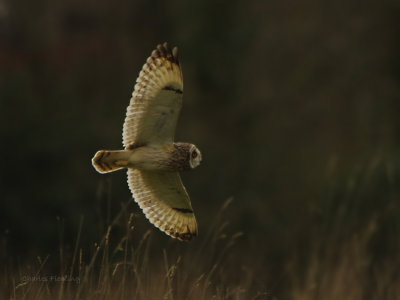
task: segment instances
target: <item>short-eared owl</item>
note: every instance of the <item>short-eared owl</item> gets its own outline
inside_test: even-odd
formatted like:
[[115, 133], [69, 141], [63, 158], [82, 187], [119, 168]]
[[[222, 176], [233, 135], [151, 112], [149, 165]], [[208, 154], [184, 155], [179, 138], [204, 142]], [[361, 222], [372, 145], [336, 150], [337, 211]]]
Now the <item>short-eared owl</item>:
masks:
[[130, 103], [127, 109], [125, 121], [123, 125], [123, 142], [124, 150], [116, 150], [112, 151], [104, 150], [98, 151], [92, 159], [92, 164], [99, 173], [106, 173], [126, 168], [128, 169], [128, 184], [135, 200], [139, 205], [150, 222], [169, 235], [180, 240], [190, 240], [197, 235], [197, 224], [188, 194], [181, 181], [179, 172], [192, 169], [199, 165], [202, 157], [200, 151], [195, 145], [188, 143], [174, 143], [174, 136], [178, 118], [182, 106], [183, 84], [182, 72], [178, 61], [178, 52], [176, 47], [171, 51], [166, 42], [162, 45], [158, 45], [144, 65], [137, 79]]

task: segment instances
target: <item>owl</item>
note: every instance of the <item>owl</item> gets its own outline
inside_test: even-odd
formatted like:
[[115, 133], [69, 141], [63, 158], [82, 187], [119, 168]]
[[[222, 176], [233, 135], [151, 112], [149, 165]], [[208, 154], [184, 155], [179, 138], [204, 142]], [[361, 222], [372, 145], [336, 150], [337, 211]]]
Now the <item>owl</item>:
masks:
[[178, 57], [178, 51], [176, 47], [171, 50], [166, 42], [155, 49], [144, 65], [137, 79], [123, 125], [123, 142], [124, 150], [99, 150], [92, 159], [92, 164], [99, 173], [107, 173], [127, 168], [128, 185], [134, 199], [138, 204], [150, 222], [167, 234], [180, 240], [188, 241], [198, 234], [197, 224], [189, 196], [180, 178], [180, 172], [196, 168], [202, 160], [201, 152], [195, 145], [190, 143], [174, 142], [174, 135], [183, 100], [183, 79]]

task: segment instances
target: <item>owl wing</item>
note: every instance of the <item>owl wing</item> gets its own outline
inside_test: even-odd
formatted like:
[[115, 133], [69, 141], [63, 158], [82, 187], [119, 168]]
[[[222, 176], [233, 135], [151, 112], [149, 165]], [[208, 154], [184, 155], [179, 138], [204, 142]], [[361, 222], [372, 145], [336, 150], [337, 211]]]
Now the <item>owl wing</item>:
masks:
[[128, 169], [128, 184], [135, 200], [151, 223], [169, 235], [180, 240], [190, 240], [197, 235], [197, 223], [192, 208], [190, 200], [185, 188], [182, 183], [180, 176], [178, 172], [162, 172], [146, 171], [134, 169]]
[[132, 149], [137, 146], [149, 144], [164, 144], [173, 142], [177, 122], [182, 105], [183, 87], [183, 81], [182, 74], [178, 59], [178, 52], [176, 47], [171, 51], [166, 42], [162, 45], [158, 45], [147, 60], [142, 69], [136, 82], [130, 103], [127, 109], [125, 121], [123, 127], [123, 144], [126, 149]]

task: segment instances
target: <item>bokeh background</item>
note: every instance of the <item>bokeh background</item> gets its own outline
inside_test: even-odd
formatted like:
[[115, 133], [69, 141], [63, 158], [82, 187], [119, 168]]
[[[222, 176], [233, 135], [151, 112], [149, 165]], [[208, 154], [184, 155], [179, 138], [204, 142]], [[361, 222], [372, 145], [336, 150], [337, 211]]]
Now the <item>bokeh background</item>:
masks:
[[[197, 1], [100, 0], [96, 1], [0, 0], [0, 134], [1, 138], [0, 209], [1, 261], [7, 264], [24, 263], [39, 255], [56, 257], [61, 238], [66, 247], [73, 244], [83, 217], [82, 245], [92, 245], [104, 232], [105, 226], [131, 197], [124, 172], [101, 176], [92, 168], [90, 159], [98, 149], [120, 149], [125, 110], [141, 67], [157, 44], [166, 41], [179, 47], [185, 85], [184, 104], [177, 132], [177, 140], [194, 142], [203, 152], [203, 164], [193, 172], [182, 174], [199, 222], [199, 237], [192, 245], [200, 242], [220, 213], [220, 208], [228, 198], [234, 199], [224, 213], [226, 234], [243, 233], [232, 251], [230, 263], [253, 268], [272, 295], [286, 289], [288, 271], [305, 281], [311, 265], [335, 266], [347, 256], [346, 268], [353, 269], [351, 261], [355, 257], [364, 256], [362, 271], [369, 275], [362, 283], [370, 289], [376, 288], [376, 277], [385, 275], [384, 290], [399, 278], [399, 272], [386, 267], [399, 265], [400, 206], [400, 117], [400, 3], [392, 0], [374, 1], [241, 1], [237, 0]], [[151, 227], [136, 205], [132, 205], [137, 237]], [[160, 232], [153, 230], [153, 244], [161, 248], [172, 241]]]

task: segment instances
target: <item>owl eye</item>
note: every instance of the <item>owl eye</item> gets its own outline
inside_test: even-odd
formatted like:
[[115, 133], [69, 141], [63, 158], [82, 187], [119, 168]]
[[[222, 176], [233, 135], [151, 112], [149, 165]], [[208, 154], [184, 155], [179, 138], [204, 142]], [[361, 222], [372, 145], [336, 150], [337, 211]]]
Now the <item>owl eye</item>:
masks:
[[193, 151], [191, 156], [192, 156], [193, 159], [195, 159], [198, 155], [196, 151]]

